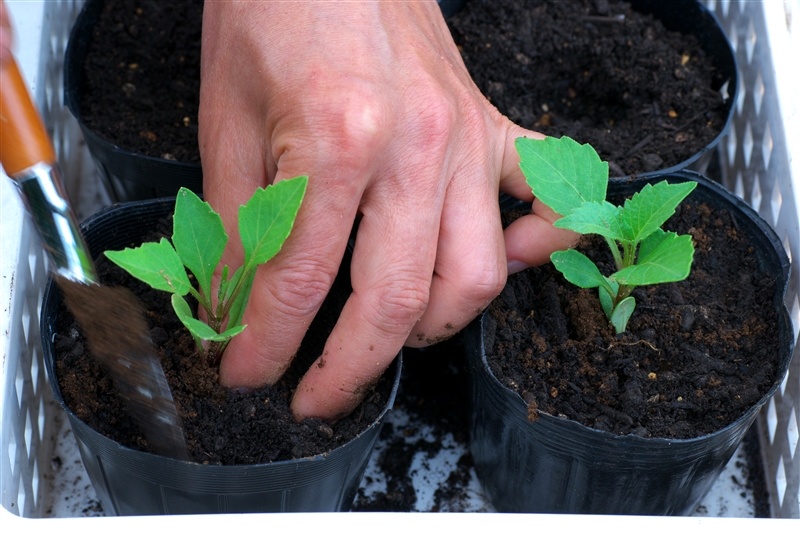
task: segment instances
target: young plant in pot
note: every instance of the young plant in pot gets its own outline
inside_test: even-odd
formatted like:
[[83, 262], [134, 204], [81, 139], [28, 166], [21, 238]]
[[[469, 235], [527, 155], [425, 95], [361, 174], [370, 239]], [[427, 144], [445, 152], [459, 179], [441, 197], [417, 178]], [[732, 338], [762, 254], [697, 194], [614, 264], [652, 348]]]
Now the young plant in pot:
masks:
[[[211, 278], [228, 240], [219, 216], [193, 193], [183, 188], [176, 199], [163, 199], [116, 205], [92, 217], [82, 228], [94, 258], [102, 254], [116, 262], [98, 261], [98, 271], [105, 284], [127, 286], [144, 302], [150, 333], [182, 417], [190, 461], [154, 454], [104, 371], [85, 349], [80, 330], [62, 304], [61, 292], [51, 281], [45, 294], [41, 324], [46, 366], [56, 398], [66, 412], [78, 442], [83, 461], [106, 513], [119, 515], [291, 511], [348, 511], [379, 433], [384, 414], [391, 407], [399, 383], [400, 361], [399, 357], [355, 412], [335, 423], [312, 420], [295, 421], [289, 408], [292, 392], [303, 373], [320, 353], [350, 291], [348, 255], [329, 295], [303, 341], [290, 369], [278, 383], [252, 392], [231, 392], [218, 384], [216, 368], [228, 340], [246, 328], [241, 322], [256, 267], [277, 254], [291, 229], [308, 180], [299, 176], [259, 190], [239, 212], [239, 232], [245, 254], [243, 267], [223, 269], [219, 288], [212, 290]], [[205, 310], [207, 322], [200, 321], [193, 313], [193, 304]]]
[[690, 513], [708, 491], [763, 406], [786, 375], [795, 339], [783, 298], [788, 280], [788, 260], [779, 239], [765, 222], [742, 201], [708, 179], [687, 171], [647, 179], [607, 184], [608, 168], [590, 147], [565, 138], [538, 140], [520, 139], [517, 143], [522, 168], [535, 195], [563, 217], [554, 224], [583, 233], [575, 250], [554, 252], [550, 264], [512, 275], [500, 297], [465, 332], [472, 410], [470, 446], [479, 478], [492, 503], [501, 511], [664, 515]]

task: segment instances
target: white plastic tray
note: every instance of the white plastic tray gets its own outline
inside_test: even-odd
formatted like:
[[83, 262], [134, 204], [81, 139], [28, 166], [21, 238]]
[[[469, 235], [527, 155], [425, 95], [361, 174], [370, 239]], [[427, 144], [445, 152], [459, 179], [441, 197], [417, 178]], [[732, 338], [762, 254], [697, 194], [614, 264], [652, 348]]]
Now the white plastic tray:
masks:
[[[200, 532], [232, 529], [311, 529], [360, 532], [377, 528], [386, 533], [418, 528], [461, 530], [521, 529], [562, 530], [642, 529], [652, 533], [711, 529], [734, 533], [757, 529], [798, 534], [800, 520], [743, 520], [753, 514], [752, 498], [741, 484], [743, 459], [739, 451], [704, 502], [698, 517], [659, 519], [560, 515], [434, 514], [270, 515], [237, 515], [143, 518], [85, 518], [98, 514], [99, 507], [60, 409], [53, 403], [41, 359], [38, 328], [39, 306], [46, 277], [45, 259], [9, 180], [2, 176], [0, 188], [0, 350], [0, 533], [28, 533], [53, 529], [88, 533], [118, 529], [188, 529]], [[800, 86], [796, 64], [800, 51], [800, 1], [711, 0], [706, 3], [717, 13], [735, 47], [742, 72], [741, 92], [733, 130], [721, 147], [720, 158], [725, 185], [746, 199], [776, 228], [792, 258], [800, 258], [797, 188], [792, 180], [800, 178], [800, 160], [789, 149], [800, 150]], [[108, 202], [99, 188], [93, 186], [93, 168], [75, 124], [62, 105], [61, 64], [68, 31], [80, 7], [81, 0], [7, 0], [17, 31], [17, 56], [53, 136], [71, 196], [82, 218]], [[774, 517], [800, 519], [800, 463], [798, 425], [800, 414], [800, 359], [795, 358], [786, 381], [758, 420], [762, 451]], [[433, 489], [445, 479], [463, 450], [463, 445], [448, 440], [435, 458], [416, 461], [412, 472], [420, 510], [427, 509]], [[787, 301], [798, 334], [800, 315], [800, 270], [794, 262]], [[466, 511], [490, 511], [473, 476]], [[372, 482], [364, 487], [366, 494], [381, 490], [380, 471], [371, 466]], [[396, 428], [405, 423], [406, 415], [398, 411], [391, 416]]]

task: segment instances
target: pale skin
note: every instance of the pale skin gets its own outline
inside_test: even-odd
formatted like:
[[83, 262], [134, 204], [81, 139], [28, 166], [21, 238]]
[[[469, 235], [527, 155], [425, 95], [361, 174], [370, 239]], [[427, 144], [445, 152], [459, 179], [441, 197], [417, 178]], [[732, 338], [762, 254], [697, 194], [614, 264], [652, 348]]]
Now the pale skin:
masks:
[[229, 344], [220, 364], [220, 381], [231, 388], [252, 389], [277, 381], [285, 371], [337, 273], [356, 215], [362, 215], [350, 269], [353, 290], [319, 359], [302, 380], [291, 403], [295, 417], [334, 420], [356, 407], [366, 386], [382, 374], [403, 346], [422, 347], [451, 336], [475, 318], [503, 288], [508, 272], [547, 262], [552, 251], [572, 245], [574, 234], [551, 227], [556, 215], [535, 200], [532, 213], [502, 231], [497, 196], [500, 190], [524, 200], [534, 200], [519, 167], [514, 141], [517, 137], [543, 137], [512, 124], [485, 99], [469, 77], [435, 1], [247, 1], [205, 1], [199, 133], [206, 199], [219, 213], [232, 236], [222, 264], [241, 265], [242, 251], [235, 231], [237, 210], [257, 188], [298, 175], [310, 176], [307, 193], [291, 235], [278, 256], [259, 269], [244, 321], [249, 327]]

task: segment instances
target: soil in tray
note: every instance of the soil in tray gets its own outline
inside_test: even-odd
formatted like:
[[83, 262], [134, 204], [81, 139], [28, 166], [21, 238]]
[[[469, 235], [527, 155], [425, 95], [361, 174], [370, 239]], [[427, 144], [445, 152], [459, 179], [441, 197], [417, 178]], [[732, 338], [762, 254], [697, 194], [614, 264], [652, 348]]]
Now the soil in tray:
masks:
[[[392, 386], [391, 378], [384, 377], [373, 387], [363, 403], [349, 416], [334, 424], [309, 419], [296, 423], [289, 408], [291, 397], [304, 371], [322, 352], [324, 344], [349, 294], [347, 284], [330, 294], [313, 323], [290, 369], [275, 386], [268, 386], [247, 394], [233, 392], [219, 385], [216, 366], [210, 364], [196, 350], [194, 340], [173, 313], [168, 293], [153, 290], [106, 260], [97, 263], [101, 281], [108, 286], [127, 286], [141, 299], [146, 311], [146, 319], [174, 397], [182, 414], [190, 456], [195, 462], [227, 465], [260, 463], [305, 457], [327, 452], [349, 441], [374, 422], [386, 405]], [[149, 452], [148, 445], [125, 408], [106, 372], [89, 354], [80, 328], [67, 310], [62, 308], [56, 341], [56, 367], [59, 383], [66, 403], [79, 418], [104, 435], [128, 447]], [[163, 235], [172, 233], [168, 224]]]
[[188, 163], [200, 162], [197, 134], [199, 100], [201, 35], [203, 4], [202, 0], [165, 1], [160, 0], [107, 0], [93, 31], [91, 44], [85, 65], [85, 78], [81, 104], [83, 120], [87, 126], [111, 143], [130, 151], [158, 158], [172, 159]]
[[[668, 31], [651, 16], [632, 11], [628, 3], [603, 0], [470, 0], [462, 12], [447, 20], [470, 74], [478, 87], [502, 113], [521, 126], [556, 137], [567, 135], [582, 143], [590, 143], [609, 164], [612, 177], [664, 169], [682, 162], [708, 145], [722, 130], [727, 119], [722, 96], [713, 87], [715, 71], [695, 37]], [[624, 15], [624, 21], [615, 20], [617, 15]]]
[[[616, 336], [602, 311], [595, 290], [580, 289], [566, 282], [550, 264], [511, 276], [501, 296], [492, 303], [489, 310], [497, 326], [494, 342], [487, 342], [487, 358], [493, 374], [527, 401], [531, 420], [538, 417], [537, 409], [552, 415], [575, 420], [587, 426], [619, 434], [685, 439], [709, 434], [733, 422], [763, 396], [774, 383], [778, 350], [778, 324], [773, 302], [775, 280], [761, 272], [751, 248], [728, 211], [716, 211], [705, 205], [683, 204], [665, 228], [693, 236], [696, 250], [691, 275], [683, 282], [637, 288], [633, 294], [638, 304], [625, 333]], [[592, 258], [607, 276], [613, 263], [604, 240], [584, 236], [578, 248]]]

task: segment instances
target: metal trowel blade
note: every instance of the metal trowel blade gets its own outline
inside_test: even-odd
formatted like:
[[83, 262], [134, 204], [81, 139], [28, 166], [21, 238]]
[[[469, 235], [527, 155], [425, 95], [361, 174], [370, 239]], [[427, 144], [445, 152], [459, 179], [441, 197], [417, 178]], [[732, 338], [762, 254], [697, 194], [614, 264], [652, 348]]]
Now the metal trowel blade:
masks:
[[180, 416], [169, 388], [168, 382], [149, 335], [149, 331], [139, 302], [133, 294], [125, 288], [78, 283], [62, 277], [55, 277], [65, 296], [66, 303], [83, 330], [93, 356], [104, 365], [148, 442], [156, 453], [181, 460], [189, 460]]

